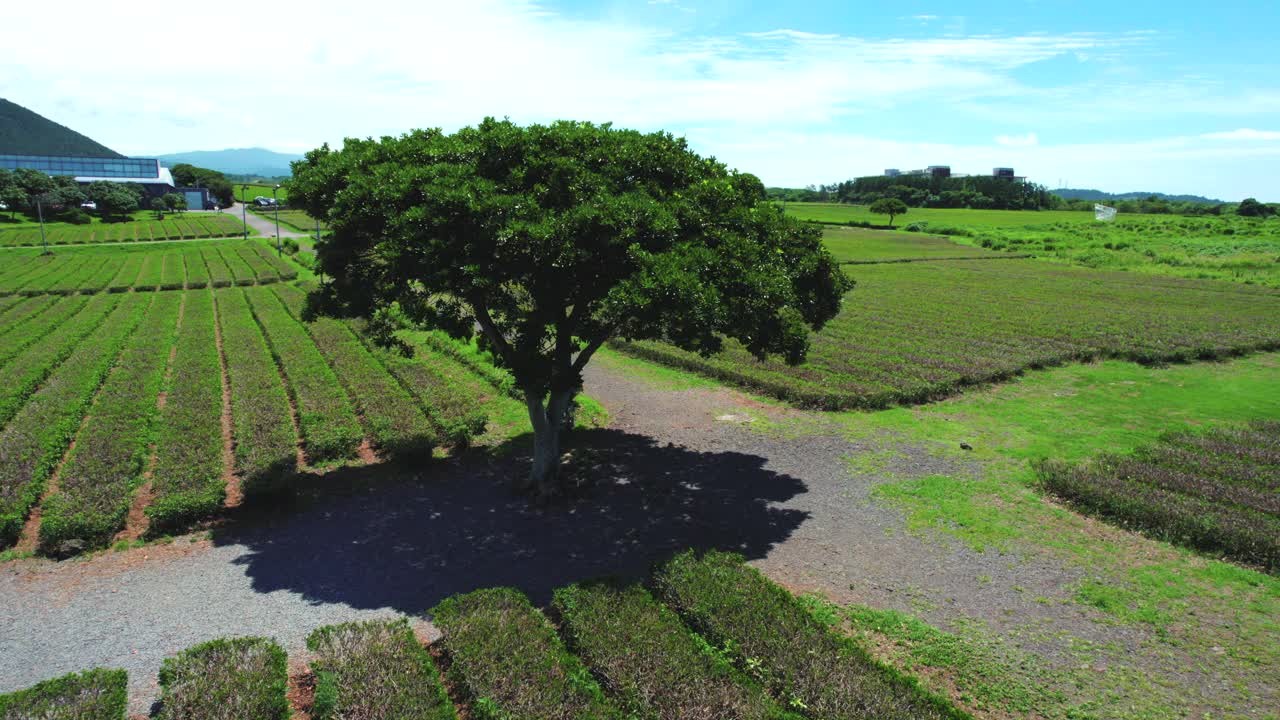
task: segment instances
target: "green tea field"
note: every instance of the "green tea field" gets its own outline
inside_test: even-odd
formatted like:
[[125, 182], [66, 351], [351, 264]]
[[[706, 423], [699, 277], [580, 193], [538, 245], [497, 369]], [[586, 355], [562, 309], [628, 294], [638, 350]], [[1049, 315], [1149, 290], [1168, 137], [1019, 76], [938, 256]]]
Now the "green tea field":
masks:
[[7, 262], [0, 274], [0, 296], [87, 293], [109, 290], [116, 293], [128, 290], [166, 290], [260, 284], [294, 279], [299, 275], [296, 266], [278, 257], [275, 252], [256, 241], [227, 240], [207, 243], [161, 243], [109, 249], [90, 247], [64, 248], [48, 256], [25, 250], [10, 251], [3, 257]]
[[[732, 342], [724, 353], [706, 359], [656, 342], [618, 343], [624, 352], [686, 368], [801, 405], [829, 409], [883, 407], [899, 403], [922, 402], [956, 393], [966, 386], [1007, 379], [1031, 369], [1103, 358], [1123, 358], [1149, 364], [1213, 359], [1280, 347], [1280, 292], [1266, 288], [1147, 275], [1092, 271], [1028, 259], [893, 263], [845, 266], [858, 285], [846, 298], [842, 313], [813, 338], [808, 362], [792, 368], [779, 361], [758, 362]], [[904, 245], [908, 258], [915, 242]]]
[[[163, 220], [141, 219], [112, 223], [97, 222], [84, 225], [64, 223], [50, 223], [46, 225], [46, 238], [49, 245], [66, 245], [188, 239], [219, 237], [235, 237], [243, 235], [243, 223], [231, 214], [205, 213], [167, 215]], [[42, 243], [40, 227], [28, 223], [17, 227], [7, 228], [0, 226], [0, 247], [39, 247]]]
[[[1096, 222], [1092, 213], [1064, 211], [1015, 211], [915, 208], [896, 219], [897, 230], [915, 230], [924, 234], [941, 234], [970, 247], [1021, 254], [1099, 269], [1112, 269], [1202, 279], [1215, 279], [1280, 287], [1280, 220], [1231, 216], [1123, 215], [1109, 223]], [[818, 203], [787, 203], [786, 212], [801, 219], [832, 225], [867, 224], [882, 226], [888, 217], [870, 213], [865, 206]]]
[[0, 366], [0, 544], [21, 544], [55, 556], [108, 546], [127, 526], [131, 508], [135, 511], [133, 535], [170, 533], [217, 514], [230, 497], [254, 497], [288, 486], [300, 469], [355, 462], [372, 454], [431, 456], [433, 448], [462, 444], [485, 429], [486, 419], [474, 396], [483, 381], [456, 382], [467, 369], [425, 347], [411, 361], [365, 343], [357, 326], [331, 319], [302, 323], [305, 291], [284, 282], [298, 273], [256, 244], [223, 243], [103, 256], [87, 253], [29, 258], [34, 267], [15, 271], [7, 288], [20, 294], [3, 299]]

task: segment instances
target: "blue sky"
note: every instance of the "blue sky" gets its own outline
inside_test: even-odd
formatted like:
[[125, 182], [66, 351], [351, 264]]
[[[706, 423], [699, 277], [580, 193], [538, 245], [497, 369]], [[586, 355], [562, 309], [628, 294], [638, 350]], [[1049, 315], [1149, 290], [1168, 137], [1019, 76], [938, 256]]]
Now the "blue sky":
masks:
[[[1280, 202], [1280, 62], [1275, 55], [1280, 2], [1064, 2], [735, 3], [724, 0], [545, 0], [471, 0], [465, 3], [379, 0], [337, 5], [289, 0], [260, 4], [252, 17], [210, 25], [204, 9], [174, 6], [161, 13], [100, 13], [86, 0], [66, 0], [57, 49], [50, 50], [46, 11], [28, 4], [5, 10], [10, 39], [0, 49], [0, 94], [131, 155], [254, 145], [295, 152], [350, 136], [378, 136], [431, 125], [454, 129], [493, 114], [528, 123], [569, 117], [685, 135], [695, 148], [774, 184], [795, 186], [930, 164], [950, 164], [957, 172], [982, 172], [1009, 164], [1044, 185], [1194, 193], [1233, 199], [1251, 195]], [[145, 37], [147, 42], [104, 49], [102, 37]], [[190, 50], [169, 40], [191, 39]]]

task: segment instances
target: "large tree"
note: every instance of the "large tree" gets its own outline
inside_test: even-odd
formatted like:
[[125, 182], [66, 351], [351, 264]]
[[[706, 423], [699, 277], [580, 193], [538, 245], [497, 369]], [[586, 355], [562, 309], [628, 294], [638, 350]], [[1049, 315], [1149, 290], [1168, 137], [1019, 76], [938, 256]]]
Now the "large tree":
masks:
[[126, 219], [132, 213], [139, 209], [139, 198], [130, 190], [119, 183], [108, 181], [96, 181], [89, 184], [86, 190], [88, 197], [97, 205], [97, 209], [103, 220], [120, 219]]
[[317, 258], [326, 281], [314, 298], [325, 312], [365, 316], [385, 340], [392, 329], [391, 316], [438, 327], [461, 339], [478, 332], [499, 363], [510, 370], [525, 398], [534, 431], [534, 460], [529, 477], [515, 482], [549, 495], [558, 489], [561, 432], [589, 359], [610, 338], [663, 340], [706, 355], [718, 351], [727, 336], [760, 358], [774, 353], [798, 364], [809, 349], [809, 332], [835, 316], [851, 283], [822, 244], [820, 231], [786, 217], [768, 201], [760, 180], [693, 153], [682, 139], [578, 122], [523, 127], [492, 119], [449, 135], [435, 128], [380, 140], [347, 140], [340, 152], [322, 146], [294, 164], [289, 201], [328, 223], [332, 234], [316, 244]]

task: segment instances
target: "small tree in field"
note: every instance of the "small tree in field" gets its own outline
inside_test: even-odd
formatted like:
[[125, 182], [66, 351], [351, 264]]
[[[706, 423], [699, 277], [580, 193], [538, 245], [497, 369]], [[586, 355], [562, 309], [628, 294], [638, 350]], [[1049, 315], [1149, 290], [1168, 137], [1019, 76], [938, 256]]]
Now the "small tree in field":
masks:
[[908, 213], [908, 206], [901, 200], [894, 198], [882, 198], [872, 203], [869, 208], [870, 213], [889, 215], [889, 227], [892, 228], [895, 216]]
[[180, 211], [188, 209], [188, 205], [186, 196], [180, 193], [166, 193], [164, 196], [168, 209], [172, 211]]
[[151, 208], [155, 213], [157, 219], [163, 219], [164, 213], [169, 210], [168, 197], [167, 195], [159, 195], [151, 198], [149, 202]]
[[332, 234], [316, 244], [318, 266], [327, 280], [313, 300], [325, 312], [370, 317], [373, 330], [389, 341], [393, 316], [443, 329], [458, 338], [470, 338], [478, 325], [485, 345], [511, 373], [524, 396], [534, 431], [534, 459], [530, 474], [516, 483], [552, 495], [558, 488], [561, 431], [590, 357], [610, 338], [660, 339], [706, 355], [719, 350], [724, 337], [736, 339], [758, 358], [778, 353], [794, 364], [806, 357], [809, 331], [835, 316], [851, 283], [822, 244], [820, 231], [786, 217], [768, 202], [761, 181], [691, 152], [684, 141], [663, 133], [646, 134], [574, 121], [525, 127], [488, 118], [478, 126], [449, 134], [430, 129], [380, 141], [347, 139], [341, 152], [321, 147], [294, 164], [289, 202], [326, 221]]

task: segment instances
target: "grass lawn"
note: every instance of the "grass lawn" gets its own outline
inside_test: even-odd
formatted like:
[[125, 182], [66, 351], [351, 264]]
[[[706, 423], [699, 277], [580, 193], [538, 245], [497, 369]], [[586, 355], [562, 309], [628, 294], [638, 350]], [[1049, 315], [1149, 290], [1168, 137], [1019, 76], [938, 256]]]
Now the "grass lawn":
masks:
[[[905, 512], [908, 531], [938, 542], [1009, 557], [1010, 564], [1043, 557], [1079, 568], [1084, 578], [1058, 596], [1027, 598], [1037, 603], [1073, 605], [1099, 624], [1134, 627], [1146, 639], [1141, 646], [1073, 644], [1032, 624], [995, 636], [980, 618], [960, 618], [945, 632], [903, 613], [854, 606], [840, 609], [842, 621], [873, 653], [929, 678], [927, 685], [968, 698], [970, 706], [991, 709], [996, 717], [1031, 715], [1052, 718], [1136, 718], [1234, 717], [1240, 706], [1271, 707], [1277, 690], [1272, 670], [1280, 664], [1280, 578], [1104, 524], [1071, 511], [1038, 492], [1031, 460], [1048, 457], [1077, 463], [1106, 452], [1129, 453], [1169, 432], [1203, 429], [1280, 416], [1280, 354], [1269, 353], [1223, 362], [1206, 362], [1155, 368], [1114, 360], [1035, 371], [1008, 382], [926, 405], [865, 412], [770, 414], [759, 407], [779, 403], [759, 397], [715, 411], [754, 419], [745, 426], [762, 433], [798, 438], [839, 434], [876, 449], [849, 456], [850, 472], [879, 483], [872, 497]], [[709, 386], [706, 378], [609, 352], [596, 360], [670, 389]], [[904, 445], [961, 464], [979, 464], [975, 476], [894, 475]], [[1215, 706], [1176, 681], [1190, 666], [1221, 683]], [[1027, 648], [1061, 644], [1075, 666], [1052, 668]], [[1132, 664], [1133, 653], [1156, 659], [1165, 673], [1150, 677]]]
[[[274, 187], [270, 185], [250, 185], [233, 184], [235, 198], [242, 203], [252, 203], [255, 198], [259, 196], [269, 198], [273, 197], [272, 189]], [[275, 198], [282, 204], [287, 202], [288, 192], [286, 187], [283, 186], [275, 190]]]
[[985, 257], [1001, 257], [1001, 254], [984, 248], [956, 243], [947, 237], [916, 233], [877, 230], [849, 227], [826, 227], [823, 234], [824, 243], [840, 263], [869, 263], [902, 260]]
[[[1017, 211], [913, 208], [894, 222], [900, 228], [923, 222], [924, 233], [947, 232], [957, 243], [999, 251], [1032, 254], [1036, 257], [1101, 269], [1113, 269], [1203, 279], [1215, 279], [1280, 287], [1280, 218], [1260, 219], [1229, 216], [1122, 215], [1112, 223], [1098, 223], [1091, 213], [1072, 211]], [[832, 224], [867, 223], [884, 226], [888, 217], [870, 214], [865, 206], [822, 203], [787, 203], [786, 211], [797, 218]]]

